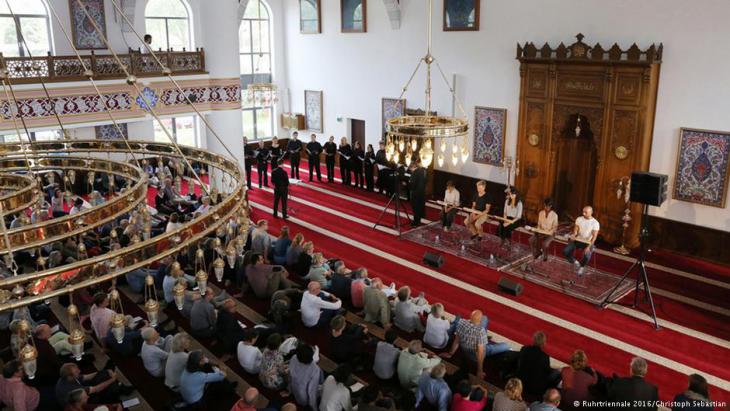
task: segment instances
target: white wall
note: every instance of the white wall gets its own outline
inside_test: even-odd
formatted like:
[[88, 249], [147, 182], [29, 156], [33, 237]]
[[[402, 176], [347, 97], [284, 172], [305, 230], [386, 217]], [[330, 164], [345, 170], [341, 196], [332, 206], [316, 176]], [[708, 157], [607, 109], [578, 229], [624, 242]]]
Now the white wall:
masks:
[[[723, 0], [686, 1], [682, 0], [560, 0], [481, 0], [481, 30], [477, 32], [442, 32], [442, 0], [434, 2], [434, 53], [450, 80], [454, 73], [459, 77], [457, 90], [472, 123], [474, 105], [508, 108], [506, 155], [515, 155], [519, 97], [519, 64], [515, 57], [516, 44], [531, 41], [540, 47], [544, 42], [572, 44], [578, 31], [586, 36], [585, 42], [610, 47], [615, 41], [625, 49], [635, 42], [643, 49], [652, 43], [664, 43], [664, 61], [662, 65], [650, 171], [670, 174], [670, 189], [675, 170], [679, 127], [690, 127], [730, 131], [730, 117], [726, 114], [730, 95], [730, 72], [724, 68], [730, 63], [730, 49], [726, 45], [730, 30], [725, 20], [730, 13], [730, 2]], [[427, 2], [423, 0], [401, 0], [402, 20], [400, 30], [391, 29], [383, 1], [369, 0], [367, 11], [367, 34], [340, 34], [339, 1], [322, 1], [322, 35], [299, 35], [298, 2], [286, 2], [287, 80], [293, 96], [293, 111], [303, 112], [303, 89], [324, 90], [324, 134], [340, 136], [347, 132], [346, 120], [337, 123], [337, 117], [362, 119], [366, 121], [367, 142], [374, 143], [380, 138], [381, 97], [396, 97], [425, 51]], [[671, 200], [652, 213], [667, 218], [730, 231], [730, 211]], [[506, 178], [499, 168], [469, 162], [464, 166], [445, 167], [448, 171], [504, 182]], [[443, 81], [435, 74], [433, 107], [443, 114], [451, 114], [451, 101]], [[406, 96], [410, 107], [423, 107], [425, 75], [418, 75]]]

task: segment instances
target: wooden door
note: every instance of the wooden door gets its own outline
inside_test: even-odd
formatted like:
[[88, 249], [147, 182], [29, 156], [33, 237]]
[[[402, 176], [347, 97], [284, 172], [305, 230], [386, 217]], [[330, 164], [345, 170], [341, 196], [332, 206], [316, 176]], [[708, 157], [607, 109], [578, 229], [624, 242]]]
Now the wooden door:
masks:
[[559, 141], [558, 158], [554, 198], [555, 198], [555, 208], [562, 220], [572, 221], [581, 214], [583, 206], [593, 204], [594, 185], [596, 166], [596, 148], [592, 139], [568, 134], [561, 136]]
[[365, 143], [365, 121], [356, 119], [350, 119], [351, 137], [351, 143], [354, 149], [355, 142], [359, 142], [364, 151], [366, 146]]

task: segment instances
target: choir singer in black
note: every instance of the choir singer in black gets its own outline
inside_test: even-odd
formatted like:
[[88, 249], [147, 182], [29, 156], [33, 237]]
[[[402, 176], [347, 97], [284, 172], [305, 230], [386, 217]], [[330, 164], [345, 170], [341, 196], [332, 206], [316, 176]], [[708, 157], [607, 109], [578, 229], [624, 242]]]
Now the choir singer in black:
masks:
[[327, 175], [328, 182], [333, 183], [335, 177], [334, 173], [335, 165], [335, 158], [337, 151], [337, 145], [334, 141], [334, 136], [330, 136], [329, 141], [324, 144], [324, 149], [326, 157], [326, 161]]
[[272, 172], [271, 179], [274, 186], [274, 193], [273, 214], [274, 218], [278, 218], [278, 210], [279, 204], [281, 201], [282, 211], [282, 215], [285, 220], [287, 217], [287, 206], [288, 194], [289, 178], [286, 172], [282, 169], [283, 160], [279, 160], [276, 167]]
[[268, 187], [268, 163], [270, 158], [270, 154], [269, 150], [265, 146], [264, 141], [260, 140], [258, 144], [258, 148], [254, 152], [254, 154], [257, 164], [258, 182], [259, 188], [262, 188], [262, 180], [264, 186]]
[[420, 156], [416, 155], [414, 161], [413, 159], [410, 181], [410, 199], [413, 212], [413, 221], [412, 226], [416, 227], [421, 225], [421, 220], [424, 216], [426, 198], [425, 200], [426, 180], [426, 169], [421, 164]]
[[373, 191], [374, 181], [374, 167], [376, 159], [372, 144], [368, 144], [364, 160], [364, 171], [367, 191]]
[[244, 154], [244, 162], [245, 170], [247, 181], [247, 188], [250, 190], [252, 187], [251, 179], [252, 179], [251, 175], [252, 165], [254, 161], [255, 157], [253, 150], [248, 146], [247, 141], [247, 137], [243, 136]]
[[351, 184], [350, 167], [351, 159], [353, 155], [353, 151], [352, 148], [348, 142], [347, 137], [342, 137], [340, 143], [338, 150], [340, 157], [339, 164], [342, 182], [342, 184], [348, 186]]
[[322, 145], [316, 141], [316, 134], [312, 133], [311, 136], [311, 141], [306, 145], [306, 149], [308, 156], [309, 182], [313, 181], [314, 170], [316, 170], [317, 178], [321, 183], [320, 156], [322, 149]]
[[290, 160], [291, 170], [291, 178], [300, 179], [299, 172], [301, 153], [302, 143], [298, 139], [298, 132], [294, 131], [291, 138], [288, 143], [287, 148], [287, 152], [289, 156]]

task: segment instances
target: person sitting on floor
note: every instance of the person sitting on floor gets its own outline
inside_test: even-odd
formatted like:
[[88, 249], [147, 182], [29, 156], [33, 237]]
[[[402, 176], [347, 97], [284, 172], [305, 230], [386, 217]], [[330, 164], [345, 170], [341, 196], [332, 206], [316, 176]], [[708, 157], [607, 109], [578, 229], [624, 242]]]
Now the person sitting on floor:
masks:
[[236, 353], [238, 342], [242, 339], [244, 332], [244, 328], [242, 328], [236, 316], [236, 302], [232, 299], [226, 299], [223, 303], [218, 313], [216, 324], [216, 335], [218, 340], [222, 342], [226, 354], [230, 355]]
[[419, 378], [423, 372], [430, 369], [441, 362], [440, 358], [435, 356], [429, 355], [423, 352], [422, 343], [420, 340], [412, 340], [409, 344], [407, 348], [403, 349], [400, 354], [398, 360], [397, 371], [400, 383], [403, 388], [409, 389], [413, 389], [417, 386]]
[[[313, 262], [307, 274], [303, 278], [304, 280], [315, 281], [319, 282], [322, 289], [330, 289], [331, 282], [330, 278], [333, 278], [333, 272], [326, 263], [326, 260], [322, 254], [323, 253], [315, 253], [312, 259]], [[343, 298], [332, 290], [331, 290], [339, 298]]]
[[376, 352], [374, 361], [373, 370], [377, 377], [383, 380], [388, 380], [394, 377], [398, 360], [401, 350], [394, 345], [397, 338], [397, 332], [392, 328], [386, 331], [384, 341], [377, 342]]
[[477, 370], [477, 377], [481, 379], [485, 379], [485, 374], [483, 371], [483, 365], [485, 357], [502, 353], [510, 350], [509, 345], [505, 343], [490, 344], [487, 333], [488, 319], [480, 310], [475, 310], [471, 313], [469, 321], [461, 320], [457, 324], [453, 342], [449, 352], [440, 354], [443, 358], [450, 358], [460, 348], [465, 357], [471, 361], [476, 362]]
[[535, 402], [530, 405], [529, 411], [561, 411], [558, 407], [561, 401], [561, 397], [560, 393], [557, 389], [551, 388], [544, 393], [542, 402]]
[[266, 346], [262, 354], [262, 361], [259, 374], [259, 378], [265, 388], [276, 390], [285, 390], [287, 386], [287, 377], [289, 373], [288, 366], [283, 357], [282, 353], [279, 349], [282, 343], [282, 338], [280, 334], [274, 333], [267, 337]]
[[533, 336], [533, 344], [529, 345], [523, 346], [519, 354], [517, 375], [523, 383], [524, 391], [530, 395], [537, 397], [548, 388], [556, 387], [560, 377], [560, 371], [550, 368], [550, 356], [544, 352], [544, 348], [546, 341], [546, 336], [542, 331], [538, 331]]
[[289, 367], [290, 376], [289, 383], [289, 391], [293, 394], [296, 401], [300, 406], [307, 407], [312, 411], [317, 410], [319, 388], [324, 379], [324, 375], [318, 364], [319, 357], [317, 348], [313, 348], [305, 343], [300, 342], [296, 349], [296, 355], [290, 360]]
[[173, 336], [169, 335], [163, 340], [157, 331], [151, 327], [142, 328], [141, 335], [145, 343], [142, 346], [140, 355], [142, 359], [145, 368], [153, 377], [164, 377], [165, 365], [172, 344]]
[[190, 344], [191, 342], [190, 338], [185, 332], [180, 332], [173, 337], [171, 347], [171, 351], [168, 356], [165, 365], [165, 385], [174, 391], [178, 391], [180, 384], [180, 378], [186, 366], [189, 355]]
[[[503, 391], [498, 392], [495, 396], [493, 404], [493, 411], [526, 411], [528, 407], [522, 397], [523, 386], [519, 378], [510, 378], [507, 382]], [[454, 405], [456, 405], [456, 398], [454, 401]]]
[[608, 401], [620, 402], [654, 404], [653, 406], [645, 407], [635, 407], [634, 410], [655, 410], [658, 399], [658, 390], [656, 386], [644, 381], [648, 370], [648, 365], [645, 359], [638, 357], [633, 357], [630, 364], [631, 377], [614, 378], [608, 389]]
[[37, 389], [29, 386], [23, 381], [25, 374], [21, 363], [17, 360], [11, 360], [4, 365], [3, 370], [3, 374], [4, 380], [0, 389], [0, 401], [14, 410], [19, 411], [33, 411], [38, 408], [40, 401], [40, 394]]
[[391, 308], [388, 299], [388, 297], [384, 291], [385, 287], [382, 281], [378, 278], [374, 278], [370, 286], [365, 289], [364, 294], [364, 308], [365, 316], [364, 320], [367, 322], [378, 323], [387, 328], [391, 323]]
[[398, 291], [394, 311], [394, 318], [393, 322], [396, 327], [408, 333], [416, 331], [423, 332], [424, 328], [420, 315], [429, 309], [427, 302], [423, 299], [422, 295], [414, 301], [411, 297], [411, 289], [407, 286], [403, 286]]
[[350, 299], [354, 308], [364, 308], [364, 293], [365, 289], [369, 286], [371, 281], [368, 277], [369, 274], [367, 268], [361, 268], [361, 269], [354, 271], [350, 275], [352, 279], [350, 293], [351, 291]]
[[286, 266], [293, 266], [298, 262], [299, 257], [303, 250], [304, 237], [301, 233], [297, 233], [291, 243], [286, 253]]
[[183, 371], [180, 378], [180, 393], [183, 400], [189, 405], [203, 405], [206, 401], [205, 397], [215, 395], [216, 390], [206, 389], [207, 385], [225, 381], [226, 374], [220, 368], [210, 365], [207, 359], [200, 350], [195, 350], [189, 354], [185, 369]]
[[73, 363], [65, 363], [60, 370], [60, 377], [55, 387], [56, 397], [64, 406], [70, 393], [75, 390], [81, 388], [86, 390], [90, 397], [90, 403], [96, 404], [118, 403], [120, 395], [128, 394], [133, 391], [133, 387], [123, 387], [117, 382], [117, 378], [115, 372], [111, 370], [103, 370], [98, 372], [82, 375], [78, 366]]
[[266, 259], [268, 258], [269, 250], [271, 249], [272, 243], [271, 238], [268, 232], [268, 222], [262, 219], [257, 222], [256, 227], [251, 234], [251, 244], [250, 249], [253, 253], [257, 253], [261, 255]]
[[244, 393], [243, 397], [236, 402], [231, 409], [231, 411], [274, 411], [276, 408], [257, 408], [256, 405], [260, 399], [260, 394], [257, 388], [253, 387], [249, 387]]
[[327, 377], [323, 383], [321, 399], [319, 407], [319, 411], [352, 411], [351, 393], [348, 386], [351, 378], [351, 370], [349, 365], [345, 364], [337, 367], [330, 376]]
[[713, 406], [710, 401], [707, 380], [702, 376], [698, 374], [691, 374], [689, 377], [689, 386], [687, 390], [675, 396], [673, 402], [675, 404], [672, 408], [672, 411], [680, 410], [699, 411], [713, 411]]
[[303, 249], [296, 263], [294, 264], [293, 269], [300, 275], [303, 273], [308, 273], [311, 267], [313, 261], [314, 251], [314, 246], [312, 241], [308, 241], [303, 244]]
[[321, 326], [329, 323], [332, 318], [339, 313], [342, 306], [342, 301], [330, 294], [322, 291], [319, 283], [315, 281], [311, 281], [308, 285], [308, 290], [303, 295], [301, 303], [301, 311], [302, 323], [307, 327]]
[[283, 265], [287, 265], [287, 252], [292, 242], [289, 233], [289, 226], [282, 226], [280, 232], [279, 237], [273, 242], [272, 247], [272, 260], [274, 264]]
[[212, 302], [215, 296], [211, 290], [207, 290], [204, 296], [194, 301], [190, 314], [190, 321], [191, 333], [194, 337], [203, 338], [209, 338], [213, 336], [215, 331], [215, 326], [217, 319], [216, 311]]
[[444, 317], [444, 308], [442, 304], [436, 303], [431, 306], [431, 311], [427, 318], [424, 336], [424, 343], [435, 349], [441, 350], [447, 346], [450, 338], [450, 333], [452, 326], [450, 322]]
[[417, 408], [424, 399], [434, 408], [438, 409], [438, 411], [448, 411], [451, 398], [451, 391], [448, 385], [444, 380], [446, 372], [446, 367], [442, 362], [433, 367], [430, 371], [424, 371], [418, 381], [416, 396], [416, 406]]
[[348, 363], [355, 368], [362, 367], [367, 360], [367, 355], [365, 352], [365, 348], [368, 341], [368, 329], [364, 326], [352, 324], [348, 325], [346, 319], [341, 315], [337, 315], [330, 322], [331, 333], [330, 342], [330, 353], [331, 359], [338, 363]]
[[275, 291], [291, 288], [292, 284], [287, 279], [288, 272], [281, 266], [276, 266], [265, 264], [263, 256], [259, 254], [253, 254], [251, 258], [251, 264], [247, 266], [245, 271], [248, 283], [253, 291], [257, 298], [268, 299], [272, 296]]
[[564, 367], [561, 371], [561, 392], [564, 404], [567, 405], [566, 409], [571, 409], [574, 403], [582, 404], [582, 402], [591, 399], [591, 395], [589, 391], [589, 387], [597, 383], [598, 379], [596, 372], [589, 367], [587, 356], [583, 350], [576, 350], [571, 357], [570, 365]]
[[262, 358], [262, 354], [259, 348], [255, 345], [258, 338], [258, 331], [255, 329], [246, 329], [242, 339], [238, 344], [237, 349], [237, 357], [240, 364], [247, 373], [254, 374], [258, 374], [260, 370]]

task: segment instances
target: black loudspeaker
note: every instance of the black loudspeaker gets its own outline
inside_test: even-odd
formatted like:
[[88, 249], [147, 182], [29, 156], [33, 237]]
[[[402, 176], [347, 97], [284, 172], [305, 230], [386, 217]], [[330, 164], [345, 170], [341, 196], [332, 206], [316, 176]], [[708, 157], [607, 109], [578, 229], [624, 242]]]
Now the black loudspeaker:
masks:
[[506, 277], [501, 277], [498, 282], [499, 290], [510, 294], [515, 296], [519, 296], [522, 292], [523, 288], [522, 284], [512, 280]]
[[427, 252], [424, 255], [423, 259], [423, 263], [427, 265], [435, 268], [439, 268], [443, 265], [445, 261], [443, 255]]
[[666, 200], [667, 196], [668, 175], [648, 172], [633, 172], [631, 176], [630, 201], [653, 206], [660, 206]]

